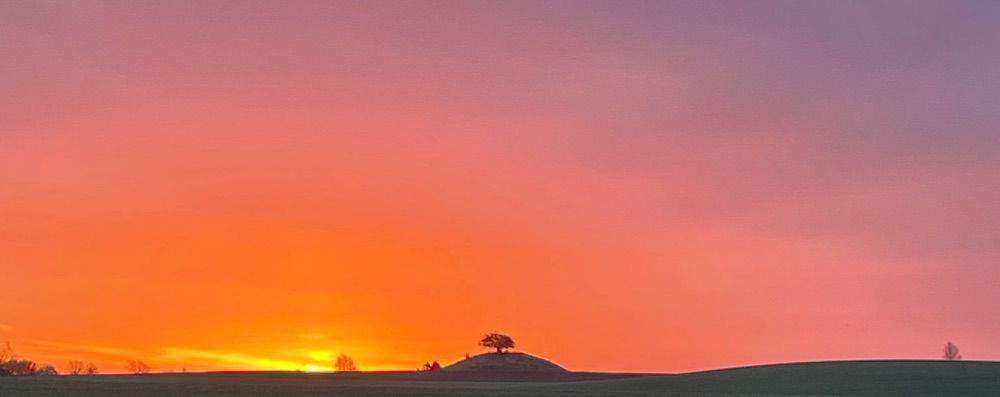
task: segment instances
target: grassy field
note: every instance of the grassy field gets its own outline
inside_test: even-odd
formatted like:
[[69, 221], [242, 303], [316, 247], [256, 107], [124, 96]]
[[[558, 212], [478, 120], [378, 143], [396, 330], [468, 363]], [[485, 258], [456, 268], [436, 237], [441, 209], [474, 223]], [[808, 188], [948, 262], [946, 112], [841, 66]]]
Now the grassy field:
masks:
[[615, 376], [603, 379], [600, 374], [582, 374], [578, 381], [536, 382], [474, 382], [436, 379], [430, 374], [397, 373], [365, 374], [250, 373], [171, 374], [35, 377], [0, 377], [0, 397], [57, 397], [182, 396], [186, 397], [289, 396], [504, 396], [516, 397], [603, 396], [926, 396], [1000, 396], [1000, 363], [984, 362], [894, 361], [859, 361], [855, 362], [824, 362], [751, 367], [673, 375], [655, 375]]

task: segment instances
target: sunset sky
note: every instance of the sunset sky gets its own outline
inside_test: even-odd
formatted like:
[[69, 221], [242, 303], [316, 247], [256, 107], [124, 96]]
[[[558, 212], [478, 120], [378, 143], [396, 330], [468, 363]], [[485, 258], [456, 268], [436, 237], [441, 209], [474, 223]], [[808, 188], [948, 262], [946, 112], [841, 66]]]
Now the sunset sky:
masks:
[[0, 344], [8, 340], [19, 356], [64, 368], [68, 359], [94, 361], [104, 373], [123, 372], [126, 359], [144, 359], [156, 371], [246, 369], [329, 370], [335, 355], [350, 354], [362, 370], [412, 369], [434, 358], [445, 364], [482, 351], [475, 344], [484, 332], [507, 332], [523, 350], [576, 370], [676, 372], [764, 363], [840, 359], [937, 358], [950, 339], [972, 360], [1000, 360], [1000, 1], [694, 1], [608, 2], [56, 1], [0, 0]]

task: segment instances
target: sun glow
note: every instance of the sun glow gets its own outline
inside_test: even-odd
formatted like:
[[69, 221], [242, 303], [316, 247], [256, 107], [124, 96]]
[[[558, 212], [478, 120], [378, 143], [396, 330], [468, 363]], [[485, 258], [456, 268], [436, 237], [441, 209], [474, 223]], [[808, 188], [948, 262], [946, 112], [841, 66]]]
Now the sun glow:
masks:
[[334, 355], [334, 353], [330, 351], [323, 351], [319, 350], [313, 351], [312, 350], [307, 352], [307, 355], [311, 358], [318, 361], [323, 361], [332, 362]]
[[331, 371], [331, 368], [322, 366], [309, 364], [305, 366], [305, 372], [326, 372]]

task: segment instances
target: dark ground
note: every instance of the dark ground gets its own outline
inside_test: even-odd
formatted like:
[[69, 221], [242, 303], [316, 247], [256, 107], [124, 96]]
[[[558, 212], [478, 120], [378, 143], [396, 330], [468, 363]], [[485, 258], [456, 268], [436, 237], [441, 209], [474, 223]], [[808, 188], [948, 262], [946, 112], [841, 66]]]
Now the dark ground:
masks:
[[159, 397], [172, 396], [195, 397], [276, 396], [463, 396], [551, 397], [572, 396], [863, 396], [1000, 396], [1000, 362], [858, 361], [854, 362], [824, 362], [751, 367], [673, 375], [640, 375], [585, 373], [541, 376], [524, 374], [490, 379], [487, 374], [435, 373], [364, 373], [342, 374], [262, 372], [128, 375], [0, 377], [0, 397], [109, 397], [140, 396]]

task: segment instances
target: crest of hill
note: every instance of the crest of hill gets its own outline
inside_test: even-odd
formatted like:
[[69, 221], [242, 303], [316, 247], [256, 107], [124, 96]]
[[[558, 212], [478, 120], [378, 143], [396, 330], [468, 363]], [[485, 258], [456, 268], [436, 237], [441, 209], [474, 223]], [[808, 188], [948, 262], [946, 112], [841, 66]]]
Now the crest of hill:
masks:
[[507, 352], [503, 353], [484, 353], [465, 359], [443, 368], [444, 371], [459, 372], [502, 373], [569, 373], [568, 370], [550, 361], [524, 353], [516, 352]]

